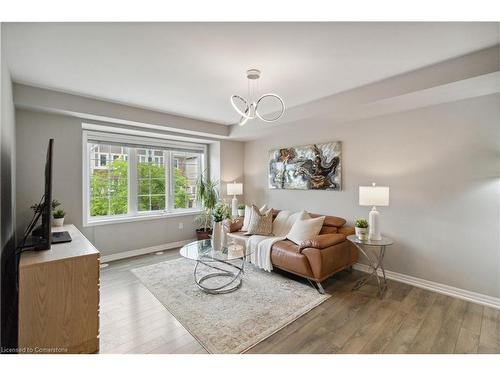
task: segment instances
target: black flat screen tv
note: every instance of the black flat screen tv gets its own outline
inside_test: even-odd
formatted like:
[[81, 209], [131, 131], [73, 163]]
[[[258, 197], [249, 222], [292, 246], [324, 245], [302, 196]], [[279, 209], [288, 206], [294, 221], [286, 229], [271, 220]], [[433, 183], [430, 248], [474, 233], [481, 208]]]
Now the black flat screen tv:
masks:
[[[52, 237], [51, 228], [52, 176], [52, 159], [54, 139], [50, 139], [47, 150], [44, 174], [44, 192], [32, 219], [28, 225], [21, 240], [18, 244], [2, 254], [1, 280], [1, 323], [0, 354], [7, 353], [16, 353], [17, 347], [18, 307], [18, 283], [19, 261], [21, 252], [26, 248], [30, 248], [34, 250], [46, 250], [51, 248]], [[33, 230], [39, 221], [41, 216], [41, 222], [40, 226]]]
[[50, 139], [47, 151], [45, 169], [44, 196], [44, 203], [43, 201], [41, 216], [42, 216], [41, 225], [41, 234], [39, 242], [35, 247], [36, 250], [43, 250], [50, 249], [52, 241], [51, 222], [51, 213], [52, 205], [51, 207], [52, 197], [52, 167], [53, 149], [54, 139]]
[[54, 148], [54, 140], [52, 137], [49, 141], [49, 145], [47, 149], [47, 157], [45, 163], [45, 181], [44, 200], [42, 210], [41, 240], [41, 242], [34, 248], [37, 250], [45, 250], [50, 249], [50, 245], [52, 242], [52, 230], [51, 226], [52, 222], [52, 158], [52, 152]]
[[[45, 167], [44, 192], [41, 200], [38, 206], [40, 208], [36, 211], [32, 220], [25, 231], [25, 237], [20, 247], [23, 248], [30, 247], [36, 250], [45, 250], [50, 249], [52, 241], [51, 223], [52, 197], [52, 164], [54, 139], [50, 139], [47, 151]], [[41, 215], [41, 222], [40, 226], [33, 230], [39, 219]]]

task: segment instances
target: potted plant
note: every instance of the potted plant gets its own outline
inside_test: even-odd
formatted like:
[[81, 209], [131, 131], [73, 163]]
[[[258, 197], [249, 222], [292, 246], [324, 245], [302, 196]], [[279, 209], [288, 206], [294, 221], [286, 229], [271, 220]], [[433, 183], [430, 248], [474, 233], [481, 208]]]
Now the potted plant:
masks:
[[[35, 204], [30, 207], [33, 211], [35, 213], [37, 213], [41, 211], [43, 207], [43, 204]], [[58, 201], [54, 199], [51, 203], [51, 211], [54, 211], [57, 207], [61, 205], [62, 204]]]
[[228, 205], [223, 201], [217, 203], [215, 207], [212, 211], [213, 222], [212, 241], [212, 246], [215, 251], [220, 250], [222, 246], [223, 242], [223, 237], [222, 224], [223, 220], [231, 218], [231, 214]]
[[239, 217], [243, 217], [245, 213], [245, 204], [239, 204], [238, 207], [238, 215]]
[[201, 206], [203, 211], [196, 217], [195, 222], [197, 227], [196, 234], [198, 240], [209, 239], [212, 232], [212, 212], [217, 204], [218, 198], [217, 182], [211, 180], [206, 171], [198, 178], [196, 185], [196, 200]]
[[368, 239], [368, 221], [365, 219], [357, 219], [355, 223], [355, 233], [358, 239], [362, 241], [364, 241]]
[[53, 224], [55, 227], [59, 227], [63, 226], [64, 223], [65, 211], [61, 209], [59, 209], [53, 212]]

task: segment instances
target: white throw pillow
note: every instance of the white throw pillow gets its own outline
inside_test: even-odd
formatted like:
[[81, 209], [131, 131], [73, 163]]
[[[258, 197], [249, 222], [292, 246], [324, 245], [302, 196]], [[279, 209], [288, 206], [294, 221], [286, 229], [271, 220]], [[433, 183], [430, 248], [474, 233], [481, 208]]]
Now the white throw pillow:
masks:
[[287, 224], [288, 228], [285, 235], [287, 235], [290, 230], [295, 223], [299, 220], [305, 219], [309, 219], [312, 217], [304, 210], [300, 211], [299, 211], [291, 215], [287, 221]]
[[282, 237], [286, 237], [288, 233], [293, 225], [299, 218], [306, 219], [310, 218], [309, 214], [305, 211], [302, 211], [294, 213], [284, 210], [286, 211], [280, 211], [277, 216], [273, 222], [273, 232], [274, 236]]
[[324, 215], [320, 217], [307, 219], [299, 219], [294, 223], [287, 236], [287, 238], [298, 245], [300, 245], [303, 241], [312, 239], [320, 233], [325, 217]]
[[[243, 224], [241, 231], [247, 231], [251, 220], [252, 206], [245, 205], [245, 210]], [[267, 206], [265, 203], [259, 210], [261, 214], [265, 214], [265, 213], [267, 210]]]
[[283, 210], [285, 211], [280, 211], [273, 222], [273, 229], [272, 231], [274, 236], [280, 236], [278, 237], [284, 236], [288, 233], [289, 227], [287, 231], [286, 227], [286, 223], [289, 218], [292, 214], [292, 212], [291, 211]]

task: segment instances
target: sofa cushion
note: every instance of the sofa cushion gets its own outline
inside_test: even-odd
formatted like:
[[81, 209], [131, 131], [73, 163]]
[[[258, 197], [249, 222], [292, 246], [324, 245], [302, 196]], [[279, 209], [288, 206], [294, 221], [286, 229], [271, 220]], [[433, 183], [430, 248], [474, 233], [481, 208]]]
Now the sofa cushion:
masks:
[[317, 217], [324, 216], [325, 218], [323, 224], [324, 226], [333, 227], [337, 227], [337, 228], [341, 227], [346, 223], [345, 219], [333, 216], [328, 216], [316, 214], [310, 214], [310, 216], [314, 218]]
[[255, 235], [249, 236], [244, 232], [240, 231], [236, 231], [238, 232], [226, 233], [227, 237], [227, 241], [226, 242], [228, 245], [235, 241], [247, 246], [250, 240], [251, 239], [252, 239], [258, 243], [260, 241], [270, 238], [272, 238], [272, 236]]
[[[332, 216], [310, 213], [309, 215], [314, 218], [316, 217], [325, 216], [325, 219], [323, 224], [324, 228], [327, 227], [332, 227], [339, 228], [346, 224], [346, 220], [342, 218], [334, 216]], [[276, 217], [280, 211], [281, 210], [277, 210], [273, 209], [273, 217]]]
[[228, 240], [227, 242], [230, 243], [232, 239], [233, 240], [237, 241], [242, 242], [246, 245], [247, 244], [250, 237], [250, 236], [245, 235], [245, 232], [241, 231], [238, 231], [234, 232], [226, 233]]
[[271, 254], [271, 261], [274, 267], [306, 277], [312, 275], [312, 271], [309, 265], [309, 262], [306, 257], [299, 252], [299, 246], [288, 240], [282, 240], [284, 241], [279, 241], [273, 244]]
[[355, 234], [355, 228], [353, 227], [348, 226], [344, 226], [344, 227], [338, 229], [338, 233], [344, 234], [347, 238], [347, 236]]
[[231, 233], [234, 232], [240, 231], [243, 225], [243, 218], [239, 217], [234, 219], [229, 219], [225, 220], [223, 224], [226, 231]]
[[287, 239], [288, 239], [299, 245], [303, 241], [311, 239], [319, 234], [323, 225], [324, 216], [315, 218], [307, 219], [299, 219], [295, 222], [287, 235]]
[[308, 248], [314, 248], [323, 249], [337, 244], [346, 240], [346, 236], [342, 234], [323, 234], [315, 237], [309, 240], [302, 241], [300, 245], [300, 249]]
[[333, 246], [328, 247], [324, 249], [312, 248], [306, 248], [301, 251], [301, 254], [307, 257], [309, 265], [312, 271], [313, 276], [311, 279], [318, 281], [322, 281], [334, 273], [339, 271], [344, 268], [355, 263], [358, 259], [358, 250], [351, 242], [346, 240], [339, 243]]
[[339, 228], [335, 227], [326, 226], [324, 225], [321, 230], [319, 234], [321, 235], [324, 234], [332, 234], [337, 233], [339, 232]]

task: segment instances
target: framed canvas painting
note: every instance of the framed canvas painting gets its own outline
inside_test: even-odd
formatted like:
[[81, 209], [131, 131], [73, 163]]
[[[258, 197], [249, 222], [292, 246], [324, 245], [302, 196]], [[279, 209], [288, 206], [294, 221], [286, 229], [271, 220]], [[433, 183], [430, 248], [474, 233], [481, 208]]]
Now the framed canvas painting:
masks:
[[315, 144], [276, 149], [269, 151], [269, 189], [314, 190], [332, 190], [337, 191], [341, 190], [341, 142], [332, 142], [328, 143]]

